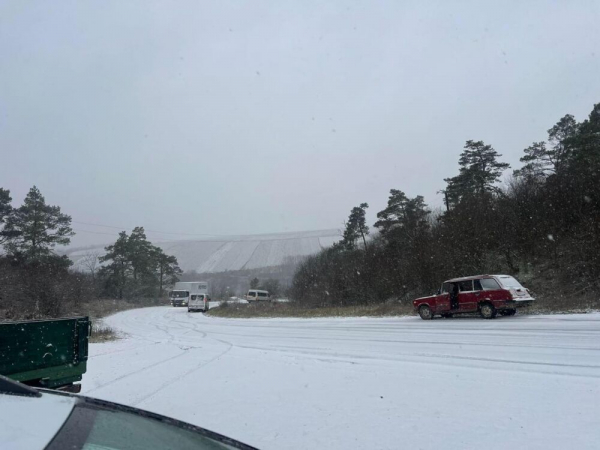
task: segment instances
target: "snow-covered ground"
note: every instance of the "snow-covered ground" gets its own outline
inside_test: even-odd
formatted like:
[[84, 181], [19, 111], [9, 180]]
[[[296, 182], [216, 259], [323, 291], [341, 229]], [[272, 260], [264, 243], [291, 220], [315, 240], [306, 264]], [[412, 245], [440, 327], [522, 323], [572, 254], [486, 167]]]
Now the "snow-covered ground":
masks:
[[83, 379], [83, 394], [137, 406], [181, 419], [230, 436], [264, 449], [520, 449], [597, 449], [600, 445], [600, 314], [510, 317], [488, 321], [476, 318], [423, 321], [415, 317], [378, 319], [217, 319], [189, 313], [183, 308], [158, 307], [123, 312], [107, 318], [105, 323], [126, 334], [124, 340], [91, 345], [88, 370]]

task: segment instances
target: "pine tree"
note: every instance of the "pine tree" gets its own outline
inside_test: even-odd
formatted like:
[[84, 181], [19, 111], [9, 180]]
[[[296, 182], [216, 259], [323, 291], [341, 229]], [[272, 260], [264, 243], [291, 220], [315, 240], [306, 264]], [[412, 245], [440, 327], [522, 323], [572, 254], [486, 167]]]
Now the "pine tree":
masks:
[[360, 238], [362, 238], [365, 250], [366, 248], [367, 250], [366, 237], [369, 233], [369, 228], [366, 224], [366, 210], [368, 207], [368, 203], [363, 203], [356, 207], [353, 208], [350, 214], [343, 234], [342, 245], [347, 249], [352, 250], [356, 248], [356, 241]]
[[552, 174], [561, 173], [567, 166], [569, 160], [573, 154], [573, 141], [578, 133], [579, 126], [572, 115], [565, 115], [553, 127], [548, 130], [548, 146], [545, 141], [539, 142], [535, 142], [530, 146], [524, 150], [525, 154], [519, 161], [526, 164], [520, 169], [514, 171], [514, 176], [538, 179], [542, 179]]
[[498, 162], [498, 159], [501, 155], [491, 146], [486, 144], [482, 141], [478, 141], [468, 140], [464, 147], [464, 151], [461, 153], [459, 161], [460, 168], [459, 175], [443, 180], [448, 183], [446, 191], [448, 202], [452, 205], [456, 205], [464, 196], [474, 196], [481, 197], [487, 194], [498, 192], [498, 189], [494, 186], [498, 181], [503, 171], [511, 166], [507, 163]]
[[132, 270], [132, 265], [130, 257], [129, 245], [128, 243], [129, 239], [126, 232], [122, 231], [114, 244], [105, 247], [106, 254], [98, 259], [103, 263], [108, 263], [100, 268], [99, 274], [105, 281], [107, 291], [116, 294], [119, 299], [123, 298], [125, 289], [128, 282], [128, 277]]
[[535, 142], [524, 150], [526, 156], [520, 157], [521, 162], [526, 163], [522, 168], [518, 169], [513, 172], [516, 177], [523, 177], [536, 179], [540, 179], [546, 177], [549, 171], [553, 171], [553, 166], [550, 160], [549, 151], [546, 146], [546, 142], [543, 141], [539, 142]]
[[600, 103], [594, 105], [594, 106], [587, 119], [577, 126], [577, 132], [570, 135], [562, 141], [569, 149], [575, 146], [577, 150], [573, 152], [573, 157], [579, 168], [584, 167], [588, 170], [599, 176], [600, 164]]
[[420, 227], [426, 226], [429, 212], [422, 196], [418, 196], [410, 200], [401, 190], [391, 189], [388, 204], [386, 208], [377, 214], [379, 220], [373, 225], [380, 229], [381, 235], [389, 239], [398, 235], [400, 231], [405, 235]]
[[399, 225], [405, 216], [407, 204], [409, 200], [405, 193], [399, 190], [391, 189], [387, 205], [385, 209], [377, 213], [377, 217], [379, 220], [373, 225], [377, 228], [379, 228], [382, 235], [387, 235], [391, 230]]
[[13, 210], [11, 203], [12, 199], [10, 195], [10, 191], [2, 188], [0, 188], [0, 244], [7, 240], [8, 236], [7, 232], [4, 228], [5, 223], [7, 219]]
[[22, 258], [27, 262], [39, 262], [52, 260], [68, 266], [72, 263], [65, 257], [57, 257], [53, 252], [55, 245], [67, 245], [74, 234], [70, 226], [71, 222], [71, 217], [61, 212], [60, 207], [47, 205], [43, 196], [38, 188], [34, 186], [30, 190], [26, 197], [22, 206], [13, 210], [7, 218], [3, 232], [7, 234], [7, 241], [5, 247], [9, 254]]
[[143, 227], [135, 227], [129, 236], [127, 244], [128, 253], [132, 268], [132, 274], [134, 282], [142, 281], [152, 275], [153, 275], [153, 266], [155, 261], [153, 261], [153, 252], [154, 248], [150, 242], [148, 241]]
[[157, 295], [162, 296], [165, 285], [176, 283], [182, 272], [178, 265], [176, 257], [165, 254], [160, 248], [153, 245], [147, 240], [143, 227], [135, 227], [129, 236], [123, 230], [115, 243], [105, 248], [106, 254], [98, 259], [103, 263], [107, 263], [100, 268], [99, 275], [104, 280], [107, 293], [123, 298], [125, 296], [140, 297], [153, 296]]
[[563, 171], [571, 158], [573, 154], [573, 140], [579, 133], [579, 125], [571, 114], [567, 114], [556, 123], [553, 127], [548, 130], [548, 140], [551, 145], [551, 148], [546, 156], [549, 164], [549, 170], [553, 173], [559, 173]]
[[182, 271], [175, 256], [167, 255], [158, 247], [154, 247], [152, 258], [155, 261], [158, 282], [159, 286], [159, 296], [162, 297], [163, 291], [165, 285], [171, 285], [179, 281], [178, 276], [182, 274]]

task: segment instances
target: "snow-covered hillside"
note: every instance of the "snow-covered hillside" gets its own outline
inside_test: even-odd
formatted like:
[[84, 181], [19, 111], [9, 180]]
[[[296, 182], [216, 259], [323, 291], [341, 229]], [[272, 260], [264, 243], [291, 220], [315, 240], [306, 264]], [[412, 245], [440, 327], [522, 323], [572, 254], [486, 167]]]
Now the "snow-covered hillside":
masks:
[[[313, 231], [243, 236], [235, 236], [221, 237], [212, 239], [154, 242], [168, 254], [176, 256], [180, 266], [185, 271], [195, 271], [199, 273], [210, 273], [267, 267], [281, 265], [287, 260], [314, 254], [323, 249], [331, 246], [340, 239], [341, 231], [337, 229]], [[67, 252], [68, 256], [72, 259], [76, 267], [82, 263], [82, 259], [87, 254], [96, 252], [102, 254], [104, 247], [88, 248], [82, 249], [73, 249]]]

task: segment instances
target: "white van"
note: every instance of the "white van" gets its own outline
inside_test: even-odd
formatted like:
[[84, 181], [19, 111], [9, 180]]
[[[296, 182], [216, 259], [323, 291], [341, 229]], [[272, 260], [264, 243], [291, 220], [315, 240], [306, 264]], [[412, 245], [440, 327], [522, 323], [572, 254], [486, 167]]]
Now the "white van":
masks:
[[201, 281], [195, 281], [191, 282], [176, 282], [173, 290], [169, 294], [169, 299], [172, 306], [188, 306], [192, 295], [204, 294], [208, 294], [208, 283]]
[[188, 312], [200, 311], [204, 312], [208, 311], [209, 307], [210, 296], [207, 294], [191, 294], [188, 305]]
[[271, 301], [271, 297], [268, 291], [252, 289], [248, 291], [248, 293], [244, 296], [245, 300], [246, 300], [250, 302], [255, 301]]

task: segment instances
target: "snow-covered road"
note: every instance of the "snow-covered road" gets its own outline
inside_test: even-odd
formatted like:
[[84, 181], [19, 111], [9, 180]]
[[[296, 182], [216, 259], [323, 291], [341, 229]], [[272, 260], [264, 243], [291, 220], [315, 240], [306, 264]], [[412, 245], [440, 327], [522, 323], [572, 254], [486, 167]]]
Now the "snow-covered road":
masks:
[[151, 410], [214, 430], [263, 449], [520, 449], [600, 449], [600, 314], [510, 317], [487, 321], [475, 317], [427, 321], [412, 317], [400, 318], [226, 320], [188, 313], [184, 308], [159, 307], [126, 311], [107, 318], [104, 322], [126, 334], [124, 340], [91, 345], [88, 372], [84, 376], [82, 393]]

